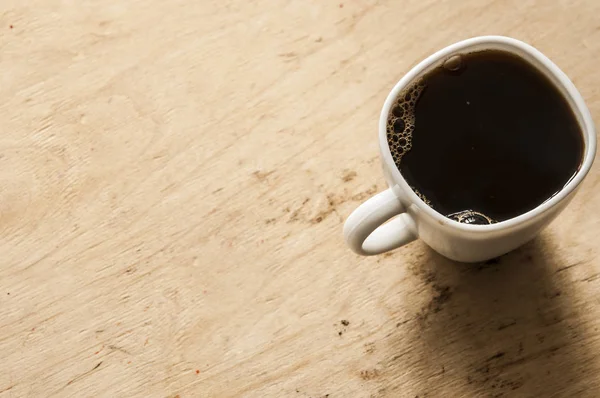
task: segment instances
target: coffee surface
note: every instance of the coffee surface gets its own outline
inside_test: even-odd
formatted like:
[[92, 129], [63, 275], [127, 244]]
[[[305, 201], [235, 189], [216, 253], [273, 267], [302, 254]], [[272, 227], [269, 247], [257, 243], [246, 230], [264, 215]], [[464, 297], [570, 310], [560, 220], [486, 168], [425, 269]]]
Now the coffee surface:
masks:
[[553, 83], [542, 73], [526, 61], [508, 52], [492, 50], [453, 56], [441, 66], [429, 72], [399, 95], [388, 117], [387, 136], [392, 156], [401, 173], [414, 190], [427, 204], [440, 213], [461, 222], [475, 224], [486, 224], [506, 220], [529, 211], [555, 195], [577, 173], [582, 161], [584, 141], [579, 124], [567, 101]]

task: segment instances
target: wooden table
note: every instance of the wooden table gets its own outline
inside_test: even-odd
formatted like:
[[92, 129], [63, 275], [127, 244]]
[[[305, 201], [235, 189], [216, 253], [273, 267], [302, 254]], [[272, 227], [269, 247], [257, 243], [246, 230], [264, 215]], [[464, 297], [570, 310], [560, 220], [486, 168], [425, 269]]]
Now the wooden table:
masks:
[[394, 397], [600, 397], [600, 266], [599, 251], [600, 162], [595, 165], [572, 205], [537, 240], [495, 262], [470, 266], [448, 261], [418, 242], [383, 256], [364, 258], [352, 254], [341, 238], [342, 221], [358, 204], [385, 187], [376, 143], [378, 112], [390, 88], [410, 67], [430, 53], [460, 39], [482, 34], [505, 34], [529, 42], [551, 57], [576, 83], [597, 121], [600, 115], [600, 4], [597, 0], [557, 1], [313, 1], [128, 0], [124, 1], [4, 0], [0, 6], [0, 233], [0, 397], [295, 397], [299, 398]]

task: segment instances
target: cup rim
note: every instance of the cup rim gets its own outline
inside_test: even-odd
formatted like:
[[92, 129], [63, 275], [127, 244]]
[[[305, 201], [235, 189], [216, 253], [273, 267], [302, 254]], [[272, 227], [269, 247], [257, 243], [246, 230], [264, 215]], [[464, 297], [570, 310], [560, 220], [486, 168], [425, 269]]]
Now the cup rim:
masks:
[[[415, 204], [419, 210], [443, 225], [467, 232], [491, 232], [507, 229], [527, 222], [548, 210], [563, 200], [578, 186], [589, 171], [594, 160], [596, 149], [596, 138], [595, 127], [590, 112], [578, 90], [565, 73], [546, 56], [534, 47], [519, 40], [504, 36], [478, 36], [452, 44], [434, 53], [415, 66], [399, 80], [390, 92], [382, 108], [379, 124], [379, 137], [381, 154], [384, 162], [388, 167], [394, 180], [408, 197], [411, 204]], [[555, 195], [536, 207], [518, 216], [492, 224], [484, 225], [476, 225], [460, 223], [439, 213], [425, 203], [412, 189], [401, 174], [392, 157], [387, 140], [387, 120], [390, 109], [400, 91], [406, 87], [425, 71], [433, 66], [441, 60], [459, 51], [463, 51], [473, 47], [484, 47], [487, 46], [500, 45], [506, 48], [511, 48], [526, 54], [532, 58], [544, 68], [543, 72], [554, 78], [555, 84], [560, 84], [563, 93], [567, 95], [573, 110], [578, 117], [584, 138], [584, 156], [580, 168], [571, 180]]]

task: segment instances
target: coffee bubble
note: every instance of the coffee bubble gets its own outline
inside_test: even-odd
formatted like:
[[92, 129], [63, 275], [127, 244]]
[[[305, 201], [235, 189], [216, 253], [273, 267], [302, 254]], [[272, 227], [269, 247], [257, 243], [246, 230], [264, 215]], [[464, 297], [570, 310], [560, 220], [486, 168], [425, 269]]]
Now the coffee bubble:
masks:
[[489, 217], [482, 213], [471, 210], [466, 210], [458, 212], [447, 215], [448, 218], [452, 219], [461, 223], [476, 225], [486, 225], [491, 224], [496, 222]]
[[405, 128], [405, 122], [401, 119], [403, 118], [398, 118], [393, 124], [393, 129], [394, 133], [400, 133], [404, 132]]
[[395, 117], [400, 118], [404, 115], [404, 111], [402, 107], [398, 106], [394, 106], [393, 110], [392, 108], [392, 113]]
[[461, 69], [463, 65], [462, 55], [454, 55], [445, 60], [442, 66], [445, 69], [449, 71], [455, 72]]

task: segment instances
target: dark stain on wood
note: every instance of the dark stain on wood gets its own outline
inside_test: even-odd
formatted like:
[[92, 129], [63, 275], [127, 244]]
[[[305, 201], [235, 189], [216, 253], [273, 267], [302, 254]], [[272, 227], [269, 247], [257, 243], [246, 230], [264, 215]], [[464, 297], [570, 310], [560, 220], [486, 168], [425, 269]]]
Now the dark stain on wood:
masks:
[[452, 295], [452, 291], [450, 287], [437, 284], [438, 283], [432, 283], [432, 288], [434, 292], [434, 295], [426, 306], [422, 308], [418, 316], [421, 321], [425, 321], [433, 314], [440, 312], [445, 304], [451, 299]]
[[512, 321], [508, 323], [503, 324], [497, 327], [498, 332], [499, 331], [508, 328], [517, 324], [517, 322], [513, 320], [514, 321]]
[[583, 263], [581, 262], [577, 262], [572, 264], [571, 264], [557, 269], [556, 272], [557, 273], [563, 272], [581, 264]]
[[498, 352], [498, 353], [488, 358], [486, 361], [490, 361], [498, 359], [504, 356], [505, 354], [505, 352]]
[[345, 170], [342, 176], [342, 181], [346, 183], [349, 182], [351, 182], [357, 175], [358, 174], [354, 171], [350, 170]]
[[260, 182], [265, 182], [270, 175], [274, 173], [274, 171], [270, 171], [266, 172], [257, 170], [258, 171], [255, 171], [251, 174]]
[[360, 372], [360, 376], [362, 380], [369, 381], [375, 379], [379, 377], [380, 373], [377, 369], [366, 369], [368, 370], [363, 370]]

